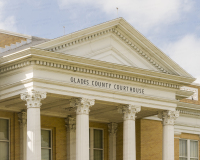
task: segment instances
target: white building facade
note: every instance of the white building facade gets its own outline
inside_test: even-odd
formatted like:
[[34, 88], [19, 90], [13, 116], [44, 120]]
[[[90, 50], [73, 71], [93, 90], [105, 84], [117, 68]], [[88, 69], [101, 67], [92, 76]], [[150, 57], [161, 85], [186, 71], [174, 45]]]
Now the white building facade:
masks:
[[[195, 124], [199, 122], [199, 104], [190, 104], [179, 101], [192, 95], [193, 91], [181, 90], [181, 87], [191, 85], [195, 79], [167, 56], [149, 41], [122, 18], [119, 18], [114, 20], [67, 35], [56, 39], [51, 40], [19, 50], [6, 50], [7, 54], [3, 54], [0, 58], [0, 110], [4, 112], [14, 112], [18, 114], [17, 118], [20, 122], [20, 139], [19, 144], [20, 148], [19, 157], [15, 155], [11, 156], [12, 145], [10, 131], [14, 132], [11, 123], [17, 123], [0, 115], [0, 154], [4, 160], [20, 159], [21, 160], [56, 160], [60, 159], [75, 160], [115, 160], [119, 159], [117, 149], [119, 147], [117, 138], [118, 128], [118, 124], [122, 122], [123, 130], [122, 135], [118, 135], [122, 139], [123, 160], [136, 160], [144, 159], [137, 155], [137, 140], [136, 119], [154, 120], [162, 124], [162, 154], [162, 160], [175, 160], [175, 144], [176, 135], [183, 133], [199, 135], [200, 127]], [[56, 146], [61, 144], [52, 136], [61, 134], [64, 131], [45, 128], [41, 127], [41, 115], [45, 116], [62, 118], [64, 120], [66, 127], [64, 143], [66, 150], [65, 156], [59, 157]], [[178, 138], [183, 146], [182, 150], [187, 150], [187, 147], [193, 146], [193, 150], [190, 150], [186, 156], [180, 151], [179, 159], [191, 159], [198, 160], [198, 143], [188, 139], [182, 139]], [[90, 127], [90, 122], [95, 122], [107, 125], [107, 130], [101, 129], [97, 127]], [[47, 127], [49, 122], [44, 122]], [[151, 160], [151, 156], [145, 158]], [[142, 137], [141, 131], [138, 135]], [[108, 131], [108, 138], [105, 137]], [[59, 120], [56, 124], [60, 125]]]

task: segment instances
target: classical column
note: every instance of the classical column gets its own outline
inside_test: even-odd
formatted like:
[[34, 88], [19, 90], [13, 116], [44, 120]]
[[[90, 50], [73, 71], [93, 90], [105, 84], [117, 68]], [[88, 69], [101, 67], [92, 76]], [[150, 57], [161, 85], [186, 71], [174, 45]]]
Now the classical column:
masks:
[[70, 104], [71, 106], [76, 108], [76, 160], [89, 160], [89, 113], [90, 109], [89, 108], [94, 105], [95, 101], [91, 99], [81, 98], [72, 98]]
[[21, 99], [27, 102], [26, 107], [27, 105], [27, 160], [41, 160], [41, 132], [40, 115], [40, 109], [41, 103], [39, 102], [45, 98], [46, 98], [46, 93], [39, 92], [39, 91], [32, 90], [21, 95]]
[[135, 114], [139, 112], [141, 109], [141, 107], [140, 106], [130, 105], [121, 105], [118, 107], [118, 111], [121, 113], [123, 113], [123, 147], [123, 160], [136, 160], [136, 150], [135, 129]]
[[108, 125], [109, 139], [109, 160], [116, 160], [116, 138], [117, 128], [118, 124], [116, 123], [109, 123]]
[[27, 146], [27, 114], [25, 110], [21, 111], [23, 112], [18, 113], [18, 115], [20, 126], [20, 160], [26, 160]]
[[67, 160], [76, 160], [76, 122], [74, 117], [70, 116], [68, 116], [65, 120], [67, 131]]
[[175, 119], [179, 117], [179, 111], [164, 111], [160, 113], [159, 113], [158, 117], [162, 119], [163, 129], [163, 139], [162, 158], [163, 156], [162, 160], [174, 160], [174, 123]]

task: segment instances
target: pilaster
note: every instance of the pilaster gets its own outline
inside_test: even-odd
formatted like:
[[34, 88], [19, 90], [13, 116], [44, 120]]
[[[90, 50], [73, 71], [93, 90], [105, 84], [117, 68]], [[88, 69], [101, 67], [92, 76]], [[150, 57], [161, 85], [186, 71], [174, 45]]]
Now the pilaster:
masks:
[[76, 160], [76, 119], [73, 117], [69, 115], [65, 120], [67, 133], [66, 138], [67, 136], [67, 160]]
[[118, 124], [116, 123], [109, 123], [108, 125], [109, 139], [109, 160], [116, 160], [116, 137]]
[[24, 110], [23, 110], [19, 113], [18, 114], [18, 118], [20, 126], [20, 160], [26, 160], [27, 152], [27, 112]]

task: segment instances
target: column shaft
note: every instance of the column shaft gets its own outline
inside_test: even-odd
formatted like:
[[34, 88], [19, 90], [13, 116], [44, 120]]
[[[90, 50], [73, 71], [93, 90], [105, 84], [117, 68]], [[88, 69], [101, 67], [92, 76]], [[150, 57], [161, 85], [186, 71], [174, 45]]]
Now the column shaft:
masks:
[[32, 90], [24, 94], [21, 94], [21, 99], [27, 102], [27, 160], [41, 160], [41, 132], [40, 115], [40, 108], [41, 104], [40, 101], [45, 98], [46, 98], [46, 93], [41, 93], [38, 91]]
[[87, 160], [87, 159], [89, 160], [89, 115], [76, 115], [76, 128], [77, 126], [76, 133], [76, 151], [77, 155], [76, 160]]
[[30, 108], [28, 109], [27, 110], [27, 160], [41, 160], [41, 134], [40, 117], [40, 108]]
[[141, 106], [129, 105], [121, 105], [120, 107], [119, 105], [118, 111], [124, 114], [123, 119], [124, 119], [123, 126], [123, 160], [136, 160], [136, 148], [135, 131], [135, 114], [139, 112], [141, 110]]
[[160, 113], [159, 113], [158, 117], [162, 119], [163, 127], [163, 137], [162, 160], [174, 160], [174, 122], [179, 116], [179, 112], [177, 111], [164, 111]]
[[76, 160], [89, 160], [89, 115], [90, 109], [89, 109], [93, 104], [94, 106], [94, 100], [83, 98], [73, 98], [70, 103], [71, 106], [76, 108]]
[[123, 160], [136, 160], [136, 151], [135, 144], [136, 146], [135, 133], [135, 121], [133, 120], [125, 120], [123, 123]]
[[172, 125], [164, 125], [163, 128], [163, 160], [173, 160], [174, 158], [174, 126]]

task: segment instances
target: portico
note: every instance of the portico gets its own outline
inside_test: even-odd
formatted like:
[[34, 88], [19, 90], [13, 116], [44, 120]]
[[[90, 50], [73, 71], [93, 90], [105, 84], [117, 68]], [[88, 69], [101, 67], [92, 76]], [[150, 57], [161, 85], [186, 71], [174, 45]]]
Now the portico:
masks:
[[[95, 160], [93, 155], [97, 154], [100, 159], [105, 159], [105, 155], [113, 160], [118, 160], [117, 151], [117, 138], [122, 138], [123, 154], [123, 160], [136, 160], [137, 141], [136, 138], [136, 119], [142, 119], [146, 117], [158, 115], [162, 120], [163, 127], [163, 149], [162, 154], [163, 160], [174, 160], [174, 123], [179, 114], [176, 110], [177, 104], [179, 99], [186, 97], [192, 93], [185, 91], [180, 91], [180, 86], [186, 86], [195, 80], [191, 76], [157, 48], [140, 34], [123, 19], [118, 19], [110, 22], [75, 33], [69, 36], [67, 35], [22, 51], [1, 57], [1, 85], [0, 109], [20, 112], [25, 116], [27, 112], [27, 126], [21, 127], [23, 135], [21, 139], [21, 148], [22, 150], [21, 159], [26, 160], [40, 160], [42, 156], [41, 153], [41, 121], [40, 116], [59, 117], [66, 120], [66, 151], [67, 159], [72, 160]], [[90, 131], [90, 123], [94, 122], [106, 124], [109, 133], [107, 143], [100, 142], [92, 151], [91, 144], [95, 145], [90, 134], [96, 131], [94, 126]], [[123, 124], [123, 135], [117, 137], [118, 127], [119, 123]], [[55, 145], [56, 140], [52, 140], [49, 146], [44, 148], [49, 151], [55, 150], [52, 145]], [[108, 134], [102, 131], [100, 134]], [[106, 145], [107, 151], [103, 149]], [[27, 129], [27, 135], [24, 134]], [[53, 130], [51, 134], [55, 134]]]

